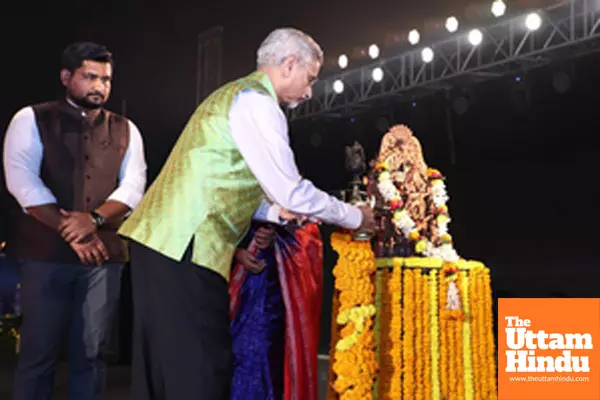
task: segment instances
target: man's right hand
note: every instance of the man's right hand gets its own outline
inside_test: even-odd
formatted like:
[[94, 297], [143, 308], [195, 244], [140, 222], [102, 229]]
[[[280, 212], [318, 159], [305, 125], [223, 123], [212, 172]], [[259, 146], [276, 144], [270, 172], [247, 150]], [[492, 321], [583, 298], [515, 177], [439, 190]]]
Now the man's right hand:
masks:
[[81, 243], [71, 242], [70, 245], [77, 254], [83, 264], [93, 264], [100, 265], [109, 259], [109, 254], [104, 244], [96, 234], [92, 234]]
[[358, 229], [371, 230], [375, 230], [377, 226], [375, 219], [374, 212], [372, 208], [367, 206], [358, 206], [362, 214], [362, 218], [361, 223]]
[[314, 223], [319, 224], [322, 222], [321, 221], [313, 217], [309, 217], [302, 215], [292, 213], [292, 212], [285, 209], [281, 208], [279, 214], [280, 219], [286, 221], [296, 221], [297, 225], [301, 225], [308, 221]]
[[285, 221], [290, 221], [294, 220], [298, 222], [298, 223], [302, 223], [306, 221], [308, 217], [297, 214], [295, 214], [285, 209], [281, 208], [279, 214], [280, 219], [284, 220]]

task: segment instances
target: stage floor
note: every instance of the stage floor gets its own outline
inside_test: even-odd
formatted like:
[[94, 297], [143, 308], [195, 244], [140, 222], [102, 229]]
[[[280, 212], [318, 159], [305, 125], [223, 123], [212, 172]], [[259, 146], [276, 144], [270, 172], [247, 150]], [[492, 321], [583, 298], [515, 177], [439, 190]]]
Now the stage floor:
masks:
[[[109, 366], [107, 387], [103, 398], [107, 400], [128, 400], [130, 374], [130, 370], [129, 366]], [[14, 354], [12, 347], [8, 346], [4, 337], [0, 342], [0, 399], [5, 400], [10, 400], [12, 393], [13, 371], [15, 367], [17, 358]], [[56, 390], [54, 400], [67, 400], [67, 374], [66, 363], [61, 363], [58, 369], [56, 379]], [[328, 365], [328, 359], [319, 359], [319, 400], [325, 399], [327, 381]]]

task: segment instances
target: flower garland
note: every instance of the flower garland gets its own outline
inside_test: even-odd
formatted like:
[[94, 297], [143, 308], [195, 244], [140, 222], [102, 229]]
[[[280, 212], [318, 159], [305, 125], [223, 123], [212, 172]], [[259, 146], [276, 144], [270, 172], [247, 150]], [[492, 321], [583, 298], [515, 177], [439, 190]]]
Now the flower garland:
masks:
[[[449, 318], [442, 318], [445, 311], [445, 306], [443, 301], [439, 301], [437, 304], [438, 312], [438, 317], [440, 329], [439, 341], [440, 357], [439, 355], [440, 388], [441, 398], [449, 399], [450, 391], [449, 386], [451, 381], [450, 374], [450, 348], [451, 339], [449, 329]], [[440, 274], [438, 281], [438, 288], [439, 298], [444, 299], [447, 295], [447, 283], [443, 274]]]
[[390, 348], [388, 351], [392, 364], [392, 372], [390, 390], [391, 398], [400, 398], [402, 393], [402, 372], [405, 367], [403, 364], [403, 356], [402, 352], [403, 338], [402, 332], [403, 328], [402, 316], [403, 312], [402, 301], [402, 268], [394, 268], [389, 281], [388, 290], [391, 303], [390, 338]]
[[374, 304], [374, 288], [372, 277], [376, 270], [374, 255], [369, 242], [356, 242], [351, 240], [351, 235], [344, 233], [333, 233], [331, 240], [332, 247], [339, 255], [338, 263], [334, 269], [335, 287], [339, 292], [339, 309], [336, 321], [339, 325], [343, 325], [338, 341], [335, 346], [333, 367], [336, 377], [333, 387], [343, 400], [368, 399], [372, 398], [372, 387], [378, 368], [375, 356], [375, 342], [373, 334], [373, 317], [376, 311]]
[[456, 263], [447, 263], [438, 258], [411, 257], [407, 258], [393, 258], [393, 268], [386, 267], [390, 261], [379, 260], [380, 269], [377, 273], [377, 288], [380, 298], [377, 304], [379, 363], [380, 367], [378, 384], [374, 388], [380, 399], [397, 399], [401, 398], [422, 399], [497, 399], [495, 373], [493, 325], [489, 279], [489, 270], [481, 263], [462, 260]]
[[416, 331], [415, 320], [416, 314], [415, 305], [416, 307], [415, 297], [414, 270], [410, 269], [404, 269], [403, 286], [403, 301], [409, 306], [403, 308], [403, 320], [404, 324], [403, 337], [403, 399], [414, 399], [415, 389], [415, 345]]
[[440, 331], [437, 305], [438, 303], [438, 270], [431, 270], [428, 283], [429, 287], [430, 316], [429, 314], [430, 322], [431, 366], [431, 399], [441, 398], [439, 361], [440, 363]]
[[[431, 298], [429, 290], [429, 275], [420, 275], [422, 299], [422, 307], [421, 311], [422, 325], [422, 333], [421, 335], [423, 339], [421, 354], [429, 354], [431, 349], [432, 335], [430, 313], [432, 309], [435, 310], [435, 302], [431, 302]], [[427, 399], [431, 398], [432, 390], [432, 358], [420, 356], [424, 363], [422, 380], [423, 382], [423, 386], [421, 398], [423, 399]], [[429, 273], [433, 275], [433, 271]]]
[[493, 333], [493, 326], [492, 305], [489, 270], [485, 268], [478, 268], [470, 271], [470, 281], [469, 290], [471, 317], [472, 322], [471, 327], [471, 348], [474, 389], [477, 398], [486, 399], [493, 399], [497, 398], [496, 382], [496, 368], [494, 351], [495, 345]]
[[449, 213], [446, 204], [449, 199], [444, 182], [444, 177], [438, 170], [432, 169], [428, 169], [428, 177], [431, 188], [432, 200], [436, 208], [435, 217], [440, 238], [438, 245], [433, 244], [416, 229], [416, 225], [406, 209], [406, 206], [399, 191], [394, 183], [391, 179], [391, 174], [387, 162], [382, 162], [377, 164], [375, 168], [378, 182], [377, 186], [381, 195], [388, 205], [393, 214], [392, 221], [397, 229], [402, 232], [405, 237], [415, 242], [415, 251], [419, 254], [431, 257], [438, 257], [450, 262], [458, 261], [459, 257], [453, 246], [451, 237], [448, 231], [448, 225], [450, 221]]
[[[473, 377], [473, 365], [472, 360], [473, 360], [471, 348], [471, 325], [467, 319], [465, 319], [462, 324], [463, 338], [462, 342], [463, 362], [464, 390], [466, 400], [473, 400], [474, 396], [473, 395], [474, 386]], [[471, 300], [469, 294], [470, 279], [466, 271], [460, 271], [460, 278], [462, 282], [461, 287], [462, 293], [464, 294], [463, 301], [463, 308], [466, 314], [470, 314]]]

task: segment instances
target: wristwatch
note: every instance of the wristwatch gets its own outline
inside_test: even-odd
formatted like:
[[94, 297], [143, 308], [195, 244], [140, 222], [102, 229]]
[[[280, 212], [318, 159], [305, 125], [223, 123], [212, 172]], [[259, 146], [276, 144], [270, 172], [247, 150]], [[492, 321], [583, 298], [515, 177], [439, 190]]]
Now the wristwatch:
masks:
[[91, 212], [90, 210], [90, 214], [92, 218], [94, 225], [98, 228], [102, 227], [106, 222], [106, 218], [103, 216], [92, 210]]

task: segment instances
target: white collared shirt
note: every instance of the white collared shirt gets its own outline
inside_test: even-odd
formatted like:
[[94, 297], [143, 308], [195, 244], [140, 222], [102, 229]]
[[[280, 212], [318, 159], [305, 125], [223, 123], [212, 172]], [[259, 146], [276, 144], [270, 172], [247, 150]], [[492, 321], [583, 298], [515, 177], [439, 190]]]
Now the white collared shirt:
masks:
[[[9, 124], [4, 141], [4, 154], [3, 159], [5, 178], [8, 191], [12, 194], [23, 209], [31, 207], [57, 203], [57, 199], [41, 179], [40, 174], [44, 151], [33, 109], [32, 107], [25, 107], [16, 113]], [[133, 210], [140, 201], [144, 193], [146, 182], [146, 172], [147, 168], [144, 153], [143, 141], [140, 132], [133, 122], [129, 121], [130, 140], [119, 170], [118, 181], [118, 186], [110, 195], [107, 200], [119, 201]]]
[[351, 229], [359, 228], [362, 218], [362, 213], [358, 208], [345, 203], [317, 188], [309, 180], [302, 178], [296, 165], [294, 155], [289, 144], [288, 127], [286, 118], [278, 103], [273, 98], [258, 92], [249, 90], [238, 94], [229, 112], [229, 124], [231, 134], [248, 166], [255, 176], [269, 199], [283, 208], [297, 214], [313, 217], [328, 223]]

